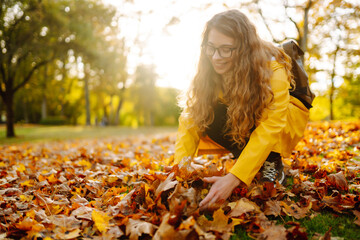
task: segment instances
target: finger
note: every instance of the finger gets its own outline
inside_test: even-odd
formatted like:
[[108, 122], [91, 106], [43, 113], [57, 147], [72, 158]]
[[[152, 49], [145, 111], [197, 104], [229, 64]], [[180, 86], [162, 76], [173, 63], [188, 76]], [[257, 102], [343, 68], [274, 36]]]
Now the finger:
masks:
[[210, 191], [205, 198], [201, 201], [199, 205], [200, 207], [201, 208], [206, 205], [207, 205], [209, 201], [213, 198], [214, 194], [213, 191], [210, 190]]
[[222, 204], [222, 198], [221, 200], [219, 196], [218, 196], [216, 195], [212, 198], [211, 198], [209, 202], [201, 208], [200, 209], [200, 210], [209, 209], [214, 209], [218, 207]]
[[217, 181], [220, 177], [214, 176], [212, 177], [207, 177], [203, 178], [203, 181], [209, 183], [213, 183]]
[[217, 202], [219, 199], [220, 198], [216, 195], [214, 195], [210, 200], [207, 205], [209, 207], [216, 203], [217, 203]]

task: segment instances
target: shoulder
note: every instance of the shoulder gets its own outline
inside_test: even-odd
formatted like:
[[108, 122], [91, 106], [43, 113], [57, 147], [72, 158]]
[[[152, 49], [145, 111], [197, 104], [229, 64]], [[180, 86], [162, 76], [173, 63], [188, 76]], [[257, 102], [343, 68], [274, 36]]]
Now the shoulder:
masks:
[[284, 68], [284, 66], [275, 60], [274, 56], [270, 62], [270, 68], [274, 71], [281, 68]]
[[290, 82], [289, 84], [287, 73], [283, 65], [279, 63], [276, 61], [271, 61], [270, 66], [270, 67], [273, 72], [273, 74], [270, 80], [271, 88], [272, 86], [273, 91], [276, 91], [290, 88]]

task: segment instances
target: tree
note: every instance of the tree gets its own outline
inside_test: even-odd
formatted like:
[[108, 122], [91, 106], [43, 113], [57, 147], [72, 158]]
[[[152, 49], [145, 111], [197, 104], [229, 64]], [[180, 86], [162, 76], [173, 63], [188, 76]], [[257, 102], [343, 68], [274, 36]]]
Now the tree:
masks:
[[[0, 20], [0, 29], [1, 53], [0, 62], [1, 82], [0, 95], [6, 107], [6, 115], [7, 137], [11, 137], [15, 136], [14, 127], [14, 117], [13, 104], [14, 94], [30, 80], [34, 72], [42, 66], [53, 60], [55, 55], [55, 51], [44, 51], [44, 46], [48, 46], [55, 49], [54, 43], [54, 39], [50, 40], [52, 36], [48, 32], [48, 28], [42, 23], [49, 21], [57, 21], [53, 17], [45, 11], [45, 4], [40, 4], [36, 1], [6, 1], [1, 3]], [[55, 28], [50, 30], [56, 31]], [[17, 71], [21, 69], [24, 71]]]
[[[319, 2], [317, 6], [318, 11], [312, 13], [310, 17], [311, 21], [312, 34], [310, 36], [309, 47], [311, 54], [309, 60], [314, 72], [321, 73], [329, 79], [327, 82], [329, 86], [328, 94], [329, 104], [329, 118], [332, 120], [336, 118], [334, 103], [339, 94], [338, 88], [342, 81], [347, 81], [342, 87], [350, 88], [352, 83], [357, 82], [348, 78], [357, 78], [357, 74], [350, 74], [357, 70], [356, 64], [350, 64], [354, 59], [358, 58], [359, 54], [358, 45], [360, 22], [359, 18], [360, 4], [355, 2], [334, 0], [329, 2], [325, 1]], [[346, 98], [352, 96], [342, 96]]]
[[94, 68], [95, 63], [91, 65], [99, 55], [99, 45], [106, 41], [106, 29], [110, 25], [115, 12], [113, 8], [106, 7], [100, 2], [93, 0], [84, 0], [72, 1], [68, 0], [52, 1], [23, 0], [21, 1], [2, 1], [0, 13], [0, 44], [2, 53], [0, 57], [0, 95], [6, 107], [7, 127], [7, 137], [11, 137], [15, 136], [14, 127], [14, 113], [13, 108], [14, 96], [17, 91], [22, 88], [34, 77], [34, 73], [38, 71], [41, 67], [51, 63], [56, 59], [63, 59], [67, 57], [68, 50], [72, 49], [76, 57], [81, 56], [84, 62], [88, 64], [89, 69]]
[[155, 72], [155, 67], [152, 65], [142, 65], [137, 66], [135, 73], [135, 78], [133, 86], [134, 95], [133, 99], [135, 103], [135, 109], [138, 114], [140, 123], [146, 126], [154, 126], [154, 112], [157, 99], [156, 89], [155, 84], [157, 79], [157, 75]]

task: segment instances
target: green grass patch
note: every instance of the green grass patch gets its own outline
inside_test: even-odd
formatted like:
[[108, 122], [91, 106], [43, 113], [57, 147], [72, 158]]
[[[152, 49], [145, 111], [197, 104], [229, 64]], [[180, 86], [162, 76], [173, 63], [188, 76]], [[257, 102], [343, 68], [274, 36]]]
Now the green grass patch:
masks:
[[42, 142], [64, 140], [76, 139], [95, 138], [118, 137], [122, 137], [138, 135], [150, 135], [164, 133], [172, 133], [176, 132], [176, 127], [142, 127], [136, 128], [112, 126], [101, 127], [91, 126], [51, 126], [29, 125], [17, 125], [15, 128], [16, 138], [6, 138], [6, 130], [5, 126], [0, 126], [0, 145], [16, 144], [20, 143], [29, 142]]
[[[314, 217], [312, 219], [308, 217], [303, 219], [298, 220], [288, 216], [276, 217], [278, 218], [269, 217], [270, 220], [275, 220], [279, 224], [283, 225], [287, 228], [291, 227], [290, 225], [286, 225], [287, 222], [299, 222], [301, 227], [306, 229], [308, 239], [312, 239], [312, 237], [316, 236], [316, 233], [323, 236], [331, 227], [331, 237], [337, 237], [341, 239], [348, 240], [355, 240], [360, 239], [360, 228], [354, 224], [355, 217], [352, 215], [339, 214], [328, 211], [324, 211], [321, 213], [319, 213]], [[231, 240], [235, 240], [252, 239], [248, 234], [243, 226], [239, 225], [235, 227], [234, 235], [231, 238]]]
[[[308, 217], [303, 219], [297, 220], [289, 216], [285, 216], [281, 219], [276, 217], [278, 224], [285, 224], [290, 221], [299, 222], [304, 229], [305, 227], [309, 240], [317, 233], [324, 235], [331, 227], [331, 237], [339, 237], [345, 240], [352, 240], [359, 239], [360, 235], [360, 228], [354, 224], [355, 217], [351, 214], [347, 215], [348, 214], [339, 214], [325, 210], [320, 213], [318, 213], [315, 217], [311, 218]], [[284, 225], [288, 228], [290, 226]]]

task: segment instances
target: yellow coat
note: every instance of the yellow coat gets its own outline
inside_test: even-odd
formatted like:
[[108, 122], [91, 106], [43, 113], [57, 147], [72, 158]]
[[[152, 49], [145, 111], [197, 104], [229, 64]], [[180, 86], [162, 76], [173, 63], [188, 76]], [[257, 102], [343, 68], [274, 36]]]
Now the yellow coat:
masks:
[[[278, 152], [284, 157], [289, 157], [292, 151], [298, 142], [302, 138], [309, 116], [309, 111], [300, 101], [289, 94], [290, 85], [288, 81], [286, 72], [282, 65], [272, 60], [271, 65], [273, 73], [270, 83], [274, 95], [274, 99], [270, 107], [265, 109], [260, 122], [250, 136], [249, 140], [230, 172], [240, 179], [245, 184], [249, 185], [265, 161], [271, 151]], [[202, 135], [198, 128], [192, 124], [192, 120], [186, 117], [182, 114], [179, 119], [179, 125], [175, 147], [175, 163], [179, 163], [184, 157], [193, 157], [197, 152]]]

